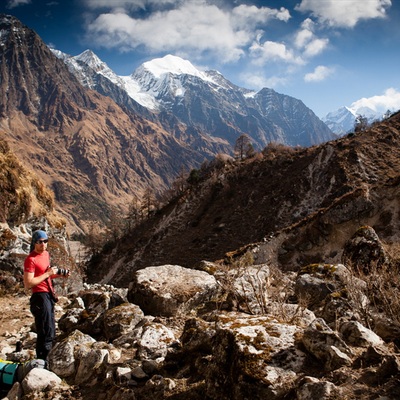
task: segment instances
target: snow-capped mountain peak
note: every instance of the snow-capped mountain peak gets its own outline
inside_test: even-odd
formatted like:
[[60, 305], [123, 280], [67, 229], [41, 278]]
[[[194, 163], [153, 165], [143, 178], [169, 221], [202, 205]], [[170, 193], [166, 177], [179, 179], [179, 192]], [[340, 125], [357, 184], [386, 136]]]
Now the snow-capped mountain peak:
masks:
[[89, 50], [85, 50], [84, 52], [74, 57], [72, 57], [75, 61], [80, 62], [86, 65], [90, 68], [97, 73], [102, 75], [108, 79], [112, 82], [117, 84], [121, 84], [120, 78], [109, 68], [107, 64], [100, 59], [93, 51]]
[[327, 114], [322, 120], [332, 131], [340, 136], [353, 131], [357, 120], [358, 116], [361, 116], [367, 118], [369, 124], [376, 120], [380, 120], [385, 117], [385, 113], [383, 112], [376, 111], [366, 106], [358, 106], [354, 103], [349, 107], [343, 106], [338, 109]]
[[327, 114], [323, 119], [324, 120], [328, 121], [332, 119], [339, 123], [343, 122], [344, 120], [350, 116], [356, 117], [356, 114], [351, 108], [344, 106], [338, 109]]
[[207, 74], [194, 67], [192, 63], [179, 57], [171, 55], [167, 55], [162, 58], [157, 58], [147, 62], [143, 63], [143, 69], [152, 74], [155, 78], [159, 79], [165, 74], [183, 75], [183, 74], [195, 76], [200, 78], [204, 80], [211, 81], [211, 78], [207, 76]]
[[77, 60], [81, 61], [93, 69], [97, 71], [100, 69], [103, 69], [106, 64], [102, 61], [100, 59], [93, 51], [89, 50], [85, 50], [85, 51], [78, 55], [73, 58]]

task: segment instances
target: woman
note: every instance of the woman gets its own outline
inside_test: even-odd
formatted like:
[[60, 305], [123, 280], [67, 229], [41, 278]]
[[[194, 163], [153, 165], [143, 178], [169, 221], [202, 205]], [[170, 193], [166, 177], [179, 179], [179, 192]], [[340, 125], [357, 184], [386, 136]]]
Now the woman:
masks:
[[37, 230], [32, 235], [31, 250], [24, 263], [24, 285], [26, 289], [31, 289], [32, 293], [30, 301], [30, 308], [35, 320], [37, 335], [36, 350], [37, 358], [46, 360], [52, 346], [53, 341], [55, 337], [55, 328], [54, 305], [56, 298], [52, 283], [52, 278], [69, 276], [69, 271], [64, 275], [57, 274], [59, 268], [50, 266], [50, 257], [47, 248], [48, 238], [47, 233], [41, 230]]

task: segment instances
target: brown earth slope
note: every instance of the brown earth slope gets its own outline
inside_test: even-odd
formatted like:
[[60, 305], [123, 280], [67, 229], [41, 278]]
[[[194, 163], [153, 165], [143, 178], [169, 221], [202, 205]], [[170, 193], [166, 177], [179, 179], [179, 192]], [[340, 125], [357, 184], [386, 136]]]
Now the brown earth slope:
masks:
[[366, 131], [304, 150], [271, 145], [263, 151], [263, 157], [232, 164], [228, 163], [215, 169], [207, 180], [196, 186], [192, 186], [178, 199], [160, 211], [156, 215], [118, 243], [115, 248], [109, 247], [110, 254], [101, 254], [101, 263], [93, 263], [88, 273], [93, 281], [102, 280], [126, 286], [133, 271], [146, 266], [172, 263], [191, 267], [200, 261], [221, 259], [228, 252], [258, 241], [265, 244], [265, 258], [285, 268], [296, 268], [306, 262], [339, 261], [344, 242], [351, 236], [360, 225], [371, 224], [383, 240], [394, 241], [399, 239], [400, 227], [399, 183], [400, 179], [400, 113]]

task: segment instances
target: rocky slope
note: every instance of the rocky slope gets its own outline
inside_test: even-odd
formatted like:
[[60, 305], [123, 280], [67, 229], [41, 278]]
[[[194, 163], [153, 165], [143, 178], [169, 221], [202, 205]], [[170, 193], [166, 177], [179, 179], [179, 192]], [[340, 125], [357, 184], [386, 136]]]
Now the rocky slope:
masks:
[[338, 262], [344, 242], [362, 224], [372, 225], [383, 239], [390, 242], [398, 240], [400, 231], [399, 209], [400, 117], [399, 113], [369, 130], [324, 144], [305, 149], [294, 149], [282, 146], [270, 146], [254, 159], [241, 162], [222, 161], [203, 172], [207, 177], [202, 182], [191, 185], [182, 195], [113, 246], [98, 258], [88, 271], [90, 279], [123, 285], [135, 270], [145, 267], [162, 263], [178, 264], [191, 268], [202, 260], [212, 260], [224, 258], [227, 252], [234, 251], [251, 243], [261, 242], [260, 263], [269, 262], [286, 269], [296, 269], [303, 264], [313, 262]]

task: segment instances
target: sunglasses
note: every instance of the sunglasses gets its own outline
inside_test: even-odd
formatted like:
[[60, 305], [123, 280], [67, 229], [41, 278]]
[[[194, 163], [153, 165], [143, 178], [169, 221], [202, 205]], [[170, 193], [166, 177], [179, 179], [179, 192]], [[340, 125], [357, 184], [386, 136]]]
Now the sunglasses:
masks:
[[47, 239], [43, 240], [39, 240], [35, 243], [37, 244], [41, 244], [46, 243], [47, 245], [48, 241]]

